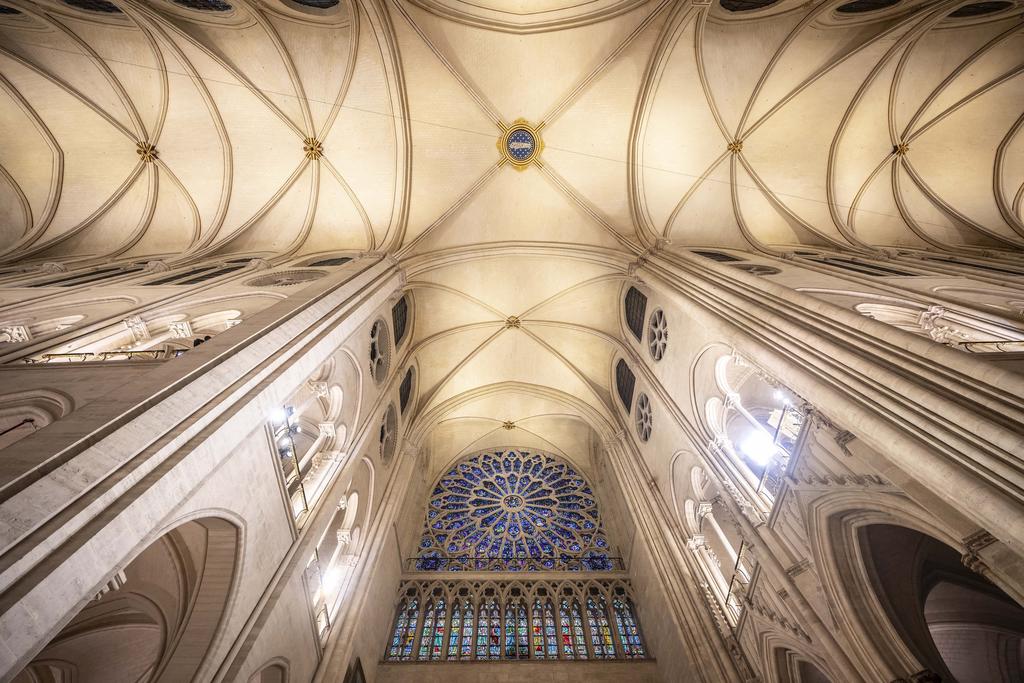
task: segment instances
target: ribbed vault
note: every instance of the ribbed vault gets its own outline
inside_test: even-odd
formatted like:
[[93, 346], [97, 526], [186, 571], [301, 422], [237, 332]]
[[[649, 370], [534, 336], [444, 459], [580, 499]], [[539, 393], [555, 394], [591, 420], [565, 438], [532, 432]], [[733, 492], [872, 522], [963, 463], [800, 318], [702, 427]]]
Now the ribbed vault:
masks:
[[[590, 441], [611, 433], [611, 364], [624, 336], [618, 312], [629, 262], [660, 239], [676, 247], [715, 246], [784, 252], [801, 245], [866, 251], [895, 246], [933, 247], [956, 252], [1019, 247], [1024, 241], [1024, 74], [1021, 3], [973, 17], [964, 0], [905, 0], [863, 12], [839, 11], [842, 1], [780, 0], [761, 9], [731, 12], [719, 3], [626, 0], [585, 2], [467, 3], [454, 0], [346, 0], [321, 10], [279, 0], [232, 0], [223, 12], [163, 0], [111, 0], [117, 12], [89, 11], [58, 0], [0, 0], [0, 70], [0, 263], [23, 264], [164, 260], [173, 264], [224, 255], [262, 257], [272, 261], [329, 252], [389, 251], [406, 268], [416, 307], [413, 344], [420, 398], [417, 432], [450, 456], [511, 441], [556, 453], [587, 453]], [[545, 146], [537, 162], [520, 172], [504, 160], [495, 142], [520, 117], [534, 126]]]

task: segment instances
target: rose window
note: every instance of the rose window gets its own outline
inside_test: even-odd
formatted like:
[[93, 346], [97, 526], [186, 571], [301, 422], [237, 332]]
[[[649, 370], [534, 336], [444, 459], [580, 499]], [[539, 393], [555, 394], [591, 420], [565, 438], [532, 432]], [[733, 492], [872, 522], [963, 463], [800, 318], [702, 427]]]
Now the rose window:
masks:
[[668, 336], [667, 322], [664, 315], [663, 311], [659, 309], [654, 312], [649, 319], [648, 328], [648, 347], [652, 358], [656, 361], [660, 361], [663, 357], [667, 346]]
[[531, 570], [608, 570], [613, 568], [593, 491], [589, 484], [574, 468], [550, 455], [522, 450], [502, 450], [478, 454], [457, 464], [441, 477], [431, 493], [416, 568], [422, 570], [468, 570], [472, 569]]
[[650, 437], [652, 431], [653, 421], [653, 414], [649, 399], [646, 394], [641, 393], [638, 398], [636, 406], [636, 410], [635, 423], [637, 434], [642, 441], [646, 442]]

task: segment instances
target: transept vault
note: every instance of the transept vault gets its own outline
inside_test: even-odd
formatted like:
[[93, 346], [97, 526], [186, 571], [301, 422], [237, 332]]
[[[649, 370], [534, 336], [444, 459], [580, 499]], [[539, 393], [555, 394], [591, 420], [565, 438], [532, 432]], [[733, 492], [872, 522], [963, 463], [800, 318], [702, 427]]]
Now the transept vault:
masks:
[[28, 683], [467, 681], [762, 681], [766, 683], [1020, 683], [1024, 658], [1024, 0], [0, 0], [0, 680]]

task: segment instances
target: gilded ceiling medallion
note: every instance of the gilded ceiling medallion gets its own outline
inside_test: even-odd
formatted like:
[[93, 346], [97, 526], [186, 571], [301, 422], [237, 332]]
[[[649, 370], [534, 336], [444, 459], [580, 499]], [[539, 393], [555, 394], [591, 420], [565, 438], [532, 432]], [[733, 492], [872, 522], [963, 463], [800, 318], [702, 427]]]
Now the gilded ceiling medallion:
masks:
[[497, 144], [498, 148], [509, 163], [518, 170], [523, 170], [538, 157], [543, 149], [544, 145], [536, 128], [531, 125], [524, 119], [520, 118], [513, 122], [509, 128], [504, 131]]

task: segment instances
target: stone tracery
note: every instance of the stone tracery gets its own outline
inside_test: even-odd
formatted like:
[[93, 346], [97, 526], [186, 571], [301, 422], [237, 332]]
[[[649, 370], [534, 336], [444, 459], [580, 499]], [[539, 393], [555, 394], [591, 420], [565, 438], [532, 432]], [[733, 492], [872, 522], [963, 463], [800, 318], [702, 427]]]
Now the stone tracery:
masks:
[[607, 570], [613, 567], [597, 504], [590, 484], [568, 464], [548, 454], [517, 449], [482, 453], [461, 461], [442, 476], [433, 489], [419, 546], [417, 569], [461, 571], [499, 568], [509, 570]]

